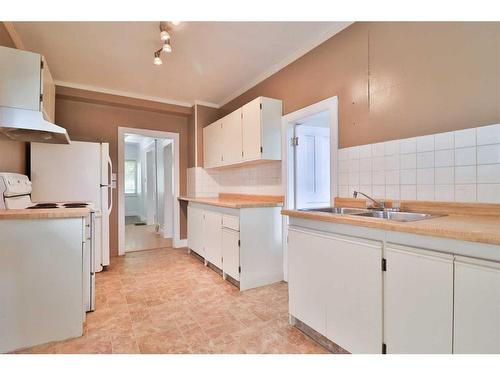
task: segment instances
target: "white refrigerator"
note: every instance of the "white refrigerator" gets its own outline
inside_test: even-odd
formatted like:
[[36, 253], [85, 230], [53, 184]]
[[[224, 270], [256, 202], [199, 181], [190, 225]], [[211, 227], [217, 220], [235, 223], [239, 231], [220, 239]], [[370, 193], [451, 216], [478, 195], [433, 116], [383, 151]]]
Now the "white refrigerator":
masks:
[[112, 207], [112, 165], [109, 153], [109, 143], [80, 142], [73, 141], [69, 144], [31, 143], [31, 172], [32, 192], [31, 196], [33, 202], [90, 202], [95, 210], [95, 225], [93, 235], [94, 239], [94, 271], [99, 272], [110, 263], [109, 228], [109, 218]]

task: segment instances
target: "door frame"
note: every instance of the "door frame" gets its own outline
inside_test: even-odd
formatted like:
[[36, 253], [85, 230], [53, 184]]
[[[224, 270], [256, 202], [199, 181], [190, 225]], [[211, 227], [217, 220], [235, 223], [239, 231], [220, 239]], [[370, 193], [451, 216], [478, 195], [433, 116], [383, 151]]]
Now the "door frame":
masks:
[[156, 138], [166, 138], [172, 140], [174, 155], [174, 176], [173, 209], [174, 213], [173, 228], [173, 247], [178, 248], [187, 246], [187, 239], [180, 239], [180, 203], [175, 197], [179, 196], [180, 188], [180, 156], [179, 149], [180, 145], [179, 140], [179, 133], [161, 131], [145, 129], [122, 127], [118, 127], [118, 214], [118, 255], [125, 255], [125, 205], [124, 182], [124, 168], [125, 134], [136, 134]]
[[[295, 209], [295, 175], [294, 148], [291, 143], [291, 140], [294, 135], [294, 128], [296, 123], [302, 119], [320, 112], [330, 111], [330, 201], [332, 205], [334, 200], [337, 195], [338, 151], [338, 96], [333, 96], [290, 113], [282, 117], [281, 131], [282, 137], [282, 182], [285, 193], [284, 209]], [[289, 220], [288, 216], [283, 215], [283, 244], [284, 280], [288, 282], [288, 253], [286, 237]]]

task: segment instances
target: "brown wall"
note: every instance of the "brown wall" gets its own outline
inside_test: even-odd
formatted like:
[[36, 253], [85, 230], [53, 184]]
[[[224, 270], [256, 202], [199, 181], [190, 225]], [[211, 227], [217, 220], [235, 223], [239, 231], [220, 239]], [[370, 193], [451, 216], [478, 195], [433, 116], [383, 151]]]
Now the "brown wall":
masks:
[[[26, 152], [27, 146], [25, 142], [12, 141], [1, 137], [0, 140], [0, 172], [9, 172], [25, 174], [27, 166], [26, 163]], [[12, 40], [2, 22], [0, 22], [0, 46], [15, 48], [15, 46]]]
[[221, 115], [226, 114], [258, 96], [266, 96], [284, 99], [284, 113], [288, 113], [332, 96], [339, 96], [339, 135], [341, 148], [350, 146], [479, 126], [500, 122], [500, 23], [451, 23], [439, 22], [383, 23], [361, 22], [352, 25], [283, 69], [222, 107]]
[[[72, 140], [100, 142], [110, 142], [110, 154], [113, 164], [113, 172], [117, 173], [118, 155], [118, 127], [127, 127], [175, 132], [180, 134], [180, 193], [186, 195], [186, 173], [188, 154], [187, 114], [183, 113], [179, 114], [173, 113], [170, 108], [168, 111], [154, 110], [142, 110], [132, 105], [114, 103], [89, 100], [87, 91], [84, 99], [79, 95], [81, 90], [76, 90], [58, 87], [56, 99], [56, 123], [66, 128]], [[117, 255], [118, 243], [118, 220], [117, 207], [115, 203], [110, 220], [110, 246], [112, 255]], [[185, 213], [181, 211], [181, 238], [186, 238], [186, 220]], [[114, 190], [113, 202], [117, 202], [117, 191]], [[180, 112], [185, 112], [185, 108], [180, 108]], [[128, 102], [134, 102], [131, 98]]]

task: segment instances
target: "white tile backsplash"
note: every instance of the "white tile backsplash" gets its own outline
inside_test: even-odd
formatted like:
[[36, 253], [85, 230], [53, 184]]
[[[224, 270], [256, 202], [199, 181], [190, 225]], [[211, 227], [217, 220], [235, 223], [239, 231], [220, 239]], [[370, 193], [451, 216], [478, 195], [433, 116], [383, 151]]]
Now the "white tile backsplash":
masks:
[[[500, 203], [500, 124], [443, 133], [366, 145], [339, 150], [339, 160], [346, 157], [340, 157], [341, 154], [352, 156], [351, 163], [339, 168], [343, 173], [339, 173], [339, 184], [343, 186], [352, 185], [355, 181], [363, 192], [371, 191], [373, 196], [389, 199], [454, 201], [472, 202], [476, 201]], [[342, 196], [348, 189], [339, 187], [339, 195]], [[354, 176], [358, 174], [359, 180]]]

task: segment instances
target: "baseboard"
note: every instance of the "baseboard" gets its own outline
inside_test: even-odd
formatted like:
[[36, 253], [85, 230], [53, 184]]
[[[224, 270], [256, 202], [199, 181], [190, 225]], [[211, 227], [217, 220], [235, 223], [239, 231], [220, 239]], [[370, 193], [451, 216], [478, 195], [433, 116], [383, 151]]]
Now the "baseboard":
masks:
[[174, 241], [173, 247], [176, 248], [180, 248], [187, 247], [188, 244], [187, 239], [181, 239], [183, 240]]

